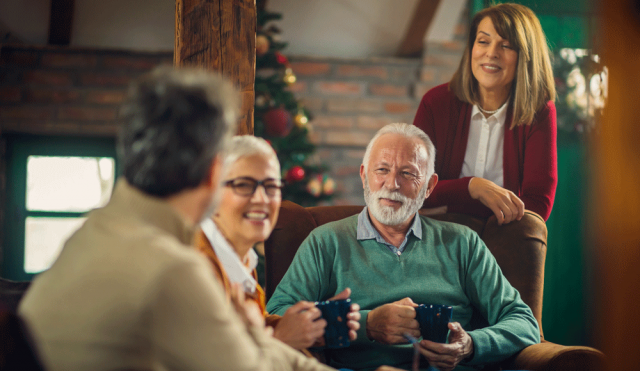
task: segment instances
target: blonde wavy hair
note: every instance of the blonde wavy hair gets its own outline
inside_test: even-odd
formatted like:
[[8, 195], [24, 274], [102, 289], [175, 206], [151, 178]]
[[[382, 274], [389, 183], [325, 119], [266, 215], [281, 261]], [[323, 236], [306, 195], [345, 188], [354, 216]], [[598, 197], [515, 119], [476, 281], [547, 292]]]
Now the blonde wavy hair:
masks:
[[472, 20], [466, 47], [458, 69], [454, 74], [449, 84], [449, 89], [462, 101], [472, 104], [476, 104], [480, 102], [478, 83], [471, 70], [471, 53], [475, 42], [478, 25], [484, 18], [489, 17], [499, 35], [509, 41], [510, 45], [518, 52], [518, 61], [515, 78], [511, 88], [513, 111], [511, 130], [516, 126], [531, 124], [536, 113], [542, 109], [549, 100], [554, 101], [556, 97], [556, 92], [551, 63], [550, 53], [546, 38], [539, 21], [534, 12], [526, 6], [510, 3], [505, 3], [492, 6], [477, 13]]

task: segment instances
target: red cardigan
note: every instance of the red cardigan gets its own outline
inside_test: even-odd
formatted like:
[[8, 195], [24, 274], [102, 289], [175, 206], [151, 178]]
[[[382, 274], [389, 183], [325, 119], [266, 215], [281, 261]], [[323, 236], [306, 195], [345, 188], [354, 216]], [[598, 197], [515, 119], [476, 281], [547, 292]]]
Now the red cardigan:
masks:
[[[428, 91], [423, 97], [415, 117], [413, 124], [426, 132], [433, 142], [436, 148], [435, 172], [439, 175], [439, 180], [433, 192], [425, 202], [424, 207], [448, 206], [448, 212], [464, 213], [486, 218], [494, 213], [478, 200], [472, 199], [468, 191], [468, 184], [471, 177], [459, 178], [462, 169], [468, 138], [472, 105], [460, 101], [448, 88], [448, 84], [443, 84]], [[556, 109], [553, 102], [549, 101], [536, 115], [531, 125], [517, 126], [511, 130], [512, 106], [508, 107], [505, 125], [503, 166], [504, 172], [504, 188], [514, 192], [524, 203], [527, 210], [534, 211], [547, 220], [551, 212], [555, 196], [557, 181]]]

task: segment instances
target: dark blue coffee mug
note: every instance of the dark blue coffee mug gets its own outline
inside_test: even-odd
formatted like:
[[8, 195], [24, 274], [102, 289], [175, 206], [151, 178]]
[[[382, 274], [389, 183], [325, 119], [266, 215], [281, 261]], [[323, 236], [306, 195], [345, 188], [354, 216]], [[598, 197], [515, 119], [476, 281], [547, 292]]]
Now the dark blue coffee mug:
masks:
[[350, 298], [345, 300], [341, 300], [317, 302], [315, 304], [317, 308], [321, 310], [323, 318], [327, 321], [327, 325], [325, 329], [325, 347], [334, 349], [346, 347], [350, 346], [348, 322], [347, 315], [350, 310], [351, 302]]
[[416, 312], [416, 320], [419, 322], [421, 334], [424, 339], [440, 343], [446, 343], [449, 329], [447, 324], [451, 321], [453, 308], [450, 306], [435, 304], [422, 304], [415, 308]]

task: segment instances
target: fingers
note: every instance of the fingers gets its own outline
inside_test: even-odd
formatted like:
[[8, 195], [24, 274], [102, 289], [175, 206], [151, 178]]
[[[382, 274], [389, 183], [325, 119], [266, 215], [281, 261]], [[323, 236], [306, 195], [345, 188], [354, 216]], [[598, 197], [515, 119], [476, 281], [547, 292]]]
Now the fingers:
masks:
[[515, 220], [521, 220], [524, 214], [525, 206], [521, 199], [512, 192], [486, 179], [474, 177], [470, 181], [468, 187], [471, 198], [479, 200], [493, 212], [497, 219], [499, 225], [505, 224]]
[[413, 307], [417, 307], [418, 305], [414, 303], [412, 299], [408, 297], [407, 297], [392, 303], [395, 304], [400, 305]]
[[473, 342], [471, 338], [458, 322], [452, 322], [447, 325], [450, 330], [449, 340], [449, 344], [443, 344], [432, 342], [428, 340], [422, 340], [419, 344], [418, 348], [421, 354], [428, 360], [430, 365], [435, 367], [439, 370], [451, 370], [457, 366], [462, 360], [473, 353]]
[[359, 311], [361, 307], [357, 304], [352, 304], [350, 308], [350, 312], [347, 315], [347, 319], [352, 321], [359, 322], [361, 318], [361, 315]]
[[288, 308], [283, 316], [288, 316], [292, 318], [295, 316], [300, 316], [302, 321], [303, 320], [313, 321], [321, 317], [322, 313], [315, 305], [313, 302], [301, 301]]
[[349, 328], [349, 337], [351, 341], [353, 341], [357, 339], [357, 332], [360, 328], [360, 323], [357, 321], [350, 320], [346, 323]]
[[428, 340], [424, 340], [419, 343], [418, 348], [420, 352], [428, 361], [430, 365], [441, 371], [454, 369], [462, 358], [462, 348], [460, 344], [443, 344], [432, 342]]
[[350, 313], [348, 314], [358, 313], [358, 317], [359, 315], [360, 308], [359, 304], [355, 303], [352, 303], [350, 307]]
[[494, 203], [488, 203], [487, 205], [496, 216], [499, 225], [507, 224], [515, 220], [520, 220], [524, 214], [524, 204], [516, 195], [507, 190], [508, 194], [503, 198], [501, 198]]
[[[415, 319], [415, 309], [410, 306], [391, 303], [376, 308], [368, 313], [366, 327], [368, 338], [387, 344], [405, 343], [407, 342], [401, 335], [405, 333], [408, 333], [416, 337], [420, 336], [418, 323]], [[406, 300], [405, 303], [410, 303]]]
[[498, 225], [502, 225], [504, 222], [504, 215], [501, 208], [496, 205], [490, 205], [492, 206], [486, 205], [489, 206], [489, 207], [496, 217]]
[[344, 300], [349, 298], [351, 294], [351, 289], [347, 287], [343, 291], [336, 295], [328, 299], [329, 300]]
[[525, 206], [523, 201], [518, 197], [514, 194], [512, 192], [511, 197], [512, 202], [516, 205], [517, 211], [517, 215], [515, 219], [520, 220], [521, 220], [524, 214]]
[[454, 342], [458, 339], [462, 337], [466, 332], [458, 322], [452, 322], [448, 323], [448, 325], [449, 330], [450, 328], [449, 338], [449, 342], [450, 344]]

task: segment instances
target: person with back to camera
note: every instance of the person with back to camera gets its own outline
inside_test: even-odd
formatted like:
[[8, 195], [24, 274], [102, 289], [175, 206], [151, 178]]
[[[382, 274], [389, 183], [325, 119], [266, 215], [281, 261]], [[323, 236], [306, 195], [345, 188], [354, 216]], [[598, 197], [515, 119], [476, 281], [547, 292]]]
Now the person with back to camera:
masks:
[[485, 217], [495, 214], [499, 224], [521, 219], [525, 209], [538, 213], [546, 221], [551, 213], [557, 185], [557, 166], [555, 88], [548, 48], [539, 20], [529, 8], [516, 4], [507, 3], [493, 6], [479, 12], [473, 18], [466, 47], [460, 64], [449, 83], [435, 87], [425, 94], [418, 109], [413, 124], [427, 132], [437, 149], [436, 171], [440, 179], [433, 193], [426, 201], [424, 207]]

